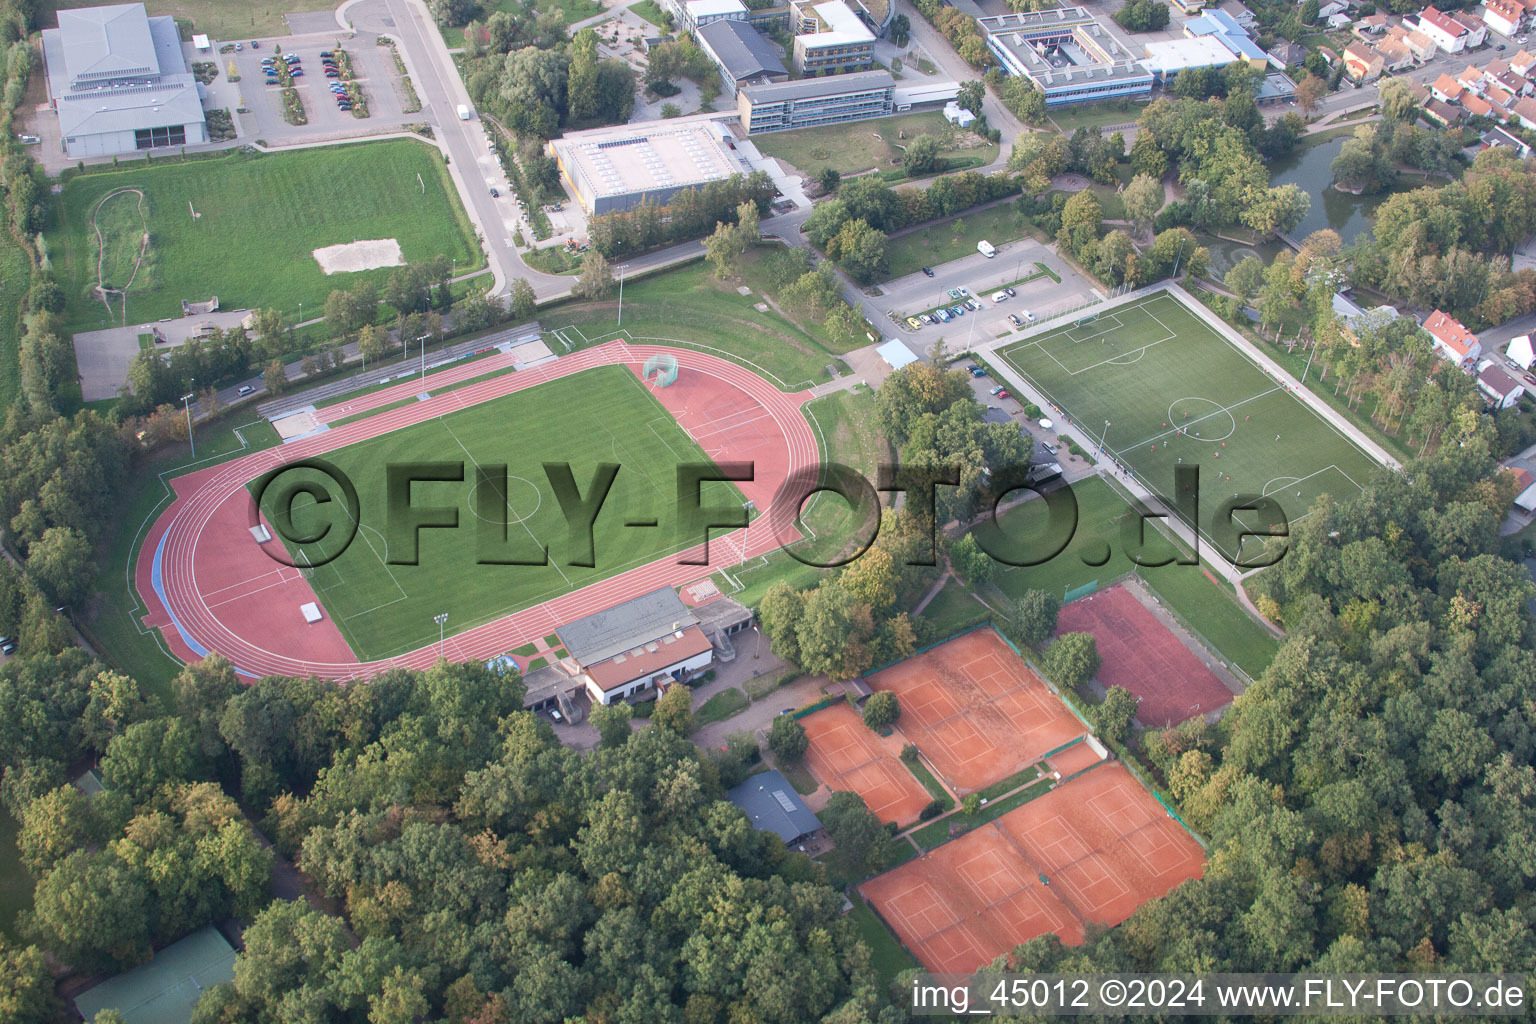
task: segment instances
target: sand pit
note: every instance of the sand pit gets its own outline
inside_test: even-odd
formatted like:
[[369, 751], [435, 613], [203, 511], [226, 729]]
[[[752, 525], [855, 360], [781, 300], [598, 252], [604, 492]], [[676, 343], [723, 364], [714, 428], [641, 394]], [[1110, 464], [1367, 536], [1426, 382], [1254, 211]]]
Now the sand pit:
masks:
[[313, 249], [312, 254], [326, 275], [344, 272], [355, 272], [384, 267], [401, 266], [404, 262], [399, 243], [395, 238], [364, 240]]
[[284, 416], [271, 422], [273, 426], [283, 441], [307, 434], [315, 430], [319, 425], [313, 410], [306, 410]]

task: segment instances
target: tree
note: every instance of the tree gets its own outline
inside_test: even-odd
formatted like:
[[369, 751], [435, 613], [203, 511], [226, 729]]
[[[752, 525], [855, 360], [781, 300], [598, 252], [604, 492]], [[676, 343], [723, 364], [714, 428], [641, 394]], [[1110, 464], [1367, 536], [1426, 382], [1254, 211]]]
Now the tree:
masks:
[[885, 270], [886, 254], [886, 235], [862, 219], [847, 221], [826, 246], [828, 256], [837, 262], [852, 278], [861, 283], [868, 283]]
[[594, 248], [585, 254], [579, 278], [572, 292], [579, 298], [596, 299], [604, 297], [614, 288], [614, 277], [608, 261], [601, 252]]
[[829, 167], [823, 169], [816, 178], [824, 193], [831, 194], [837, 192], [841, 179], [840, 172], [834, 168]]
[[147, 891], [142, 881], [117, 858], [109, 853], [93, 854], [76, 849], [37, 884], [34, 900], [33, 922], [40, 939], [65, 962], [86, 970], [120, 969], [143, 962], [151, 956]]
[[602, 746], [609, 748], [621, 747], [627, 742], [631, 734], [630, 722], [632, 717], [632, 711], [628, 703], [620, 700], [610, 704], [593, 704], [590, 713], [590, 721], [597, 728]]
[[1008, 619], [1014, 637], [1022, 646], [1038, 649], [1050, 639], [1055, 632], [1060, 605], [1058, 600], [1048, 592], [1030, 589], [1014, 601], [1010, 607]]
[[775, 717], [769, 730], [768, 739], [769, 747], [780, 763], [787, 764], [799, 763], [808, 749], [809, 741], [803, 724], [791, 716], [782, 714]]
[[1049, 676], [1060, 686], [1066, 689], [1075, 689], [1092, 678], [1099, 668], [1100, 660], [1093, 634], [1084, 632], [1069, 632], [1061, 635], [1042, 654], [1041, 664]]
[[679, 683], [672, 683], [657, 700], [651, 719], [654, 725], [667, 729], [681, 736], [687, 736], [693, 730], [693, 715], [691, 709], [692, 692], [687, 686]]
[[1105, 700], [1091, 708], [1091, 715], [1095, 731], [1106, 740], [1117, 743], [1122, 742], [1129, 733], [1138, 708], [1138, 699], [1128, 691], [1118, 686], [1110, 686], [1106, 692]]
[[92, 575], [91, 544], [80, 530], [62, 526], [52, 526], [45, 530], [40, 539], [30, 546], [26, 562], [28, 573], [52, 600], [62, 605], [74, 605], [89, 591]]
[[837, 791], [832, 794], [819, 816], [834, 846], [833, 855], [849, 874], [863, 876], [880, 870], [890, 858], [891, 838], [877, 817], [869, 810], [862, 797], [852, 792]]
[[1318, 104], [1327, 93], [1328, 89], [1326, 79], [1310, 72], [1297, 83], [1295, 92], [1296, 100], [1301, 113], [1305, 116], [1309, 116], [1316, 108]]
[[800, 649], [798, 639], [798, 632], [804, 613], [805, 599], [802, 593], [781, 580], [773, 585], [765, 594], [759, 605], [758, 616], [762, 630], [768, 636], [773, 654], [797, 665], [800, 661]]
[[499, 92], [503, 107], [510, 114], [504, 123], [516, 136], [548, 139], [557, 134], [567, 107], [568, 76], [571, 58], [561, 50], [528, 46], [508, 54], [504, 62]]
[[358, 350], [365, 363], [370, 360], [377, 361], [385, 354], [389, 346], [389, 338], [387, 330], [377, 325], [370, 324], [362, 328], [358, 335]]
[[288, 382], [285, 366], [280, 359], [274, 359], [267, 364], [262, 376], [265, 388], [268, 393], [274, 395], [280, 395], [286, 390]]
[[61, 1008], [54, 993], [54, 985], [42, 952], [35, 946], [18, 946], [0, 938], [0, 1019], [21, 1024], [49, 1024], [58, 1019]]
[[990, 580], [997, 570], [997, 562], [982, 549], [972, 534], [968, 533], [950, 546], [949, 561], [966, 585], [973, 589], [977, 589]]
[[714, 231], [705, 241], [706, 259], [711, 265], [714, 275], [717, 279], [724, 280], [735, 275], [742, 250], [742, 242], [740, 230], [736, 225], [718, 221]]
[[1137, 174], [1126, 187], [1122, 196], [1127, 215], [1138, 232], [1150, 231], [1157, 213], [1162, 207], [1165, 200], [1165, 193], [1161, 181], [1146, 174]]
[[985, 92], [985, 83], [979, 79], [972, 79], [961, 85], [957, 99], [958, 106], [978, 116], [982, 115], [982, 108]]
[[888, 691], [877, 691], [865, 700], [862, 712], [863, 723], [872, 730], [878, 731], [894, 724], [900, 715], [899, 701], [895, 693]]
[[536, 312], [536, 298], [533, 288], [526, 279], [520, 278], [513, 281], [511, 289], [511, 310], [515, 319], [525, 320], [534, 316]]
[[1167, 4], [1153, 0], [1130, 0], [1112, 15], [1117, 24], [1131, 32], [1157, 31], [1168, 25], [1170, 10]]
[[598, 43], [595, 31], [590, 26], [577, 31], [571, 43], [568, 84], [569, 120], [584, 120], [593, 116], [597, 110], [599, 96], [597, 90], [598, 71], [597, 48]]
[[1057, 235], [1058, 242], [1079, 260], [1087, 259], [1092, 247], [1098, 244], [1102, 215], [1102, 206], [1096, 195], [1091, 190], [1085, 189], [1072, 195], [1062, 210], [1061, 226]]
[[[902, 167], [911, 176], [916, 177], [934, 172], [939, 169], [942, 161], [940, 141], [936, 135], [922, 134], [911, 140], [907, 145], [902, 158]], [[967, 83], [980, 86], [981, 82]]]
[[1251, 300], [1262, 284], [1265, 267], [1263, 261], [1251, 255], [1246, 255], [1228, 271], [1223, 280], [1226, 287], [1245, 301]]

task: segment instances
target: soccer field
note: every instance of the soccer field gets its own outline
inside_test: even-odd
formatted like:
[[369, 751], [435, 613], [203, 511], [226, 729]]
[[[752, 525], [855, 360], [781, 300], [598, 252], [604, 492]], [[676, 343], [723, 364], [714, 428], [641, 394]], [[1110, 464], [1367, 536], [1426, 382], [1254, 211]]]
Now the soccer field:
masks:
[[[1292, 524], [1302, 518], [1320, 494], [1343, 498], [1361, 489], [1380, 467], [1375, 461], [1167, 291], [1095, 316], [1089, 315], [1000, 351], [1002, 359], [1036, 386], [1082, 430], [1103, 443], [1103, 452], [1173, 505], [1176, 470], [1185, 465], [1199, 469], [1199, 527], [1209, 542], [1223, 502], [1238, 494], [1261, 494], [1275, 501]], [[1257, 557], [1257, 540], [1248, 542], [1248, 557]], [[1255, 515], [1242, 520], [1262, 529]]]
[[[359, 660], [383, 659], [419, 648], [439, 638], [434, 616], [446, 612], [449, 636], [686, 548], [677, 537], [676, 467], [682, 462], [708, 462], [708, 457], [630, 371], [614, 366], [592, 369], [331, 452], [324, 458], [349, 476], [358, 493], [358, 535], [339, 557], [307, 571], [309, 582]], [[411, 487], [411, 508], [450, 507], [457, 510], [458, 528], [420, 530], [418, 565], [387, 565], [386, 477], [390, 464], [463, 459], [464, 482], [418, 482]], [[598, 463], [618, 463], [620, 468], [594, 527], [594, 567], [572, 567], [567, 524], [542, 463], [569, 463], [579, 494], [588, 497]], [[536, 559], [539, 545], [548, 545], [550, 565], [476, 564], [481, 522], [496, 523], [490, 502], [507, 505], [507, 540], [503, 547], [499, 524], [489, 527], [507, 558]], [[506, 492], [475, 496], [476, 466], [507, 465]], [[701, 488], [704, 507], [739, 505], [743, 498], [733, 484], [710, 482]], [[302, 500], [294, 502], [293, 533], [314, 531], [324, 519]], [[323, 561], [324, 551], [287, 544], [294, 562]], [[625, 527], [626, 523], [653, 519], [657, 526]], [[271, 520], [273, 495], [263, 510]]]

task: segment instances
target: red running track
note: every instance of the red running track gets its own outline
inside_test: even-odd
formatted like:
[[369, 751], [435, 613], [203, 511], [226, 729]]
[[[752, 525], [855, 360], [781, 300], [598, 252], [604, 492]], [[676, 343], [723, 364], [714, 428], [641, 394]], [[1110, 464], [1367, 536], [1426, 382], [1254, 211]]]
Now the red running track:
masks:
[[[500, 376], [173, 479], [174, 501], [155, 521], [141, 548], [134, 572], [137, 589], [148, 609], [143, 624], [159, 629], [175, 655], [191, 662], [202, 650], [219, 652], [247, 675], [286, 675], [358, 680], [392, 667], [426, 668], [439, 657], [436, 643], [391, 659], [359, 663], [328, 616], [312, 626], [297, 612], [300, 604], [319, 600], [301, 574], [270, 559], [249, 535], [251, 499], [245, 483], [276, 467], [327, 452], [597, 366], [625, 365], [638, 375], [646, 357], [670, 350], [685, 367], [674, 386], [652, 392], [715, 461], [751, 461], [756, 480], [737, 484], [762, 513], [748, 529], [712, 538], [709, 565], [685, 565], [681, 559], [702, 557], [702, 544], [450, 637], [444, 653], [452, 660], [486, 660], [551, 632], [560, 625], [660, 587], [685, 585], [744, 559], [768, 553], [783, 539], [796, 539], [794, 500], [777, 500], [779, 487], [794, 473], [814, 466], [819, 456], [815, 437], [801, 410], [810, 393], [786, 394], [740, 365], [710, 354], [614, 341], [523, 371]], [[383, 404], [416, 393], [420, 382], [407, 382], [367, 397]], [[158, 566], [164, 601], [152, 584]]]

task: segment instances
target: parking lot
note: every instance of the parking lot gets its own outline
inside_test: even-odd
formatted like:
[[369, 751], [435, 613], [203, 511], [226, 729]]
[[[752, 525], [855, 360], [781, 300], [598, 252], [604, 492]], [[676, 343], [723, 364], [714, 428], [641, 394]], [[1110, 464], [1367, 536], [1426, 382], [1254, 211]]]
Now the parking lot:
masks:
[[[233, 59], [242, 81], [233, 84], [248, 112], [241, 116], [243, 134], [274, 140], [301, 136], [327, 137], [376, 131], [421, 115], [405, 115], [395, 80], [397, 76], [388, 48], [376, 45], [370, 36], [344, 42], [357, 83], [361, 86], [370, 116], [365, 119], [354, 117], [352, 112], [340, 110], [328, 87], [333, 80], [325, 77], [320, 52], [337, 50], [336, 37], [316, 35], [302, 38], [282, 38], [275, 40], [243, 41], [241, 51], [219, 56], [221, 70]], [[308, 123], [302, 126], [291, 125], [284, 119], [280, 86], [267, 84], [261, 60], [278, 56], [277, 45], [284, 54], [297, 53], [303, 73], [293, 84], [303, 103]]]
[[[919, 352], [942, 335], [952, 353], [963, 350], [979, 337], [993, 339], [1014, 329], [1007, 316], [1011, 313], [1027, 320], [1026, 312], [1040, 316], [1081, 304], [1097, 296], [1091, 286], [1064, 264], [1047, 247], [1031, 239], [1022, 239], [998, 247], [996, 256], [989, 259], [978, 252], [932, 268], [934, 277], [916, 273], [882, 284], [881, 307], [898, 316], [895, 326], [907, 335]], [[948, 293], [964, 287], [983, 307], [979, 310], [967, 310], [965, 316], [913, 329], [905, 317], [960, 303]], [[1038, 261], [1060, 277], [1061, 282], [1043, 274], [1015, 287], [1016, 294], [1001, 303], [993, 303], [989, 297], [1003, 287], [1036, 273]]]

